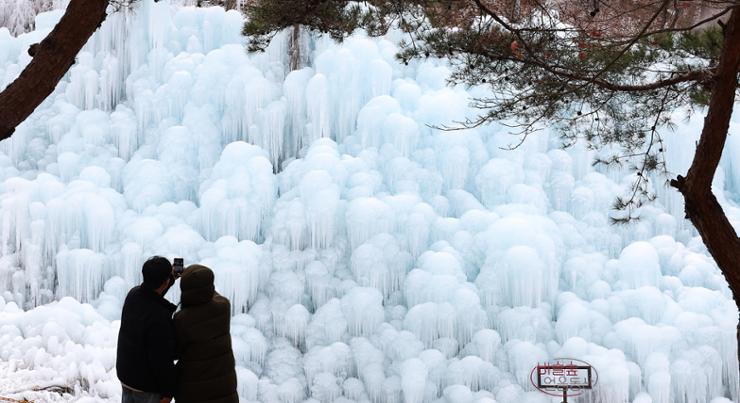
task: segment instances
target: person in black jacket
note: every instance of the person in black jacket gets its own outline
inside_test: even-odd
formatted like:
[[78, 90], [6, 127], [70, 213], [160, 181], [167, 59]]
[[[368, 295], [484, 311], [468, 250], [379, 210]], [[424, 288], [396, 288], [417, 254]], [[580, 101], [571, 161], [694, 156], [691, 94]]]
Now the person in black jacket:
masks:
[[174, 362], [176, 355], [176, 342], [172, 315], [176, 309], [175, 305], [166, 300], [164, 296], [176, 279], [172, 266], [166, 258], [155, 255], [145, 262], [142, 269], [143, 283], [131, 289], [124, 302], [118, 339], [116, 368], [118, 377], [122, 384], [122, 403], [170, 403], [174, 395], [176, 384], [176, 373]]
[[177, 364], [178, 377], [175, 397], [178, 403], [239, 403], [234, 357], [231, 342], [230, 327], [231, 309], [229, 301], [214, 290], [214, 273], [210, 268], [196, 264], [188, 267], [183, 273], [180, 284], [181, 292], [181, 310], [174, 315], [174, 322], [178, 344], [179, 360]]

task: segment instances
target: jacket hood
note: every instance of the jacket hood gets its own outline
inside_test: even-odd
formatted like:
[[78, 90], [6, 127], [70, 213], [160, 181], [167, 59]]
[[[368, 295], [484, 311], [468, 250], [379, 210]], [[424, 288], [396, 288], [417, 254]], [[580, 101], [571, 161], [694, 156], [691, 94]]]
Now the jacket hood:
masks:
[[212, 270], [205, 266], [195, 264], [187, 267], [184, 271], [180, 282], [182, 307], [205, 304], [213, 299], [215, 293], [214, 280], [214, 274]]

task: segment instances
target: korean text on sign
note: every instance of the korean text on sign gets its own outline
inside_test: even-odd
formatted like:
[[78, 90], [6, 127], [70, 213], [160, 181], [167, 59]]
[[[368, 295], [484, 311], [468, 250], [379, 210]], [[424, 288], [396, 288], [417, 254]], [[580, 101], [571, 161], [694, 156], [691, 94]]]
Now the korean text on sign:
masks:
[[549, 366], [540, 366], [537, 368], [538, 374], [538, 379], [539, 387], [576, 388], [586, 388], [590, 387], [590, 372], [588, 367], [573, 366], [567, 365], [551, 365]]

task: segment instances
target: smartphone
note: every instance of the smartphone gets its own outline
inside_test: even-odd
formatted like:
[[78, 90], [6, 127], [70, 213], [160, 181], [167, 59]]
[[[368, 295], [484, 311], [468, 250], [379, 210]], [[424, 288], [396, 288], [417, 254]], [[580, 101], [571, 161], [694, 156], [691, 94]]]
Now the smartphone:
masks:
[[182, 274], [184, 270], [184, 262], [183, 258], [174, 258], [173, 267], [174, 271], [178, 276], [182, 275]]

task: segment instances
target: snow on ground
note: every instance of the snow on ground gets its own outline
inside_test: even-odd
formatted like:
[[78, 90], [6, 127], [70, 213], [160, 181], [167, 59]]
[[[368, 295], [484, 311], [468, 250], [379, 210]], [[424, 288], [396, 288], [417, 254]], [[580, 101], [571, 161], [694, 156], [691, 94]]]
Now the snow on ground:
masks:
[[[724, 279], [683, 216], [680, 196], [659, 186], [659, 200], [641, 211], [642, 220], [628, 226], [610, 226], [608, 216], [613, 199], [632, 183], [629, 171], [593, 169], [592, 152], [578, 146], [566, 151], [556, 149], [557, 134], [544, 131], [513, 152], [500, 149], [518, 140], [498, 125], [445, 133], [430, 127], [472, 116], [467, 100], [485, 89], [445, 86], [449, 69], [436, 60], [397, 64], [393, 36], [371, 40], [357, 33], [340, 46], [327, 40], [310, 41], [312, 66], [287, 73], [284, 41], [277, 40], [265, 54], [248, 55], [242, 46], [240, 14], [219, 9], [178, 8], [145, 0], [133, 11], [112, 15], [78, 57], [77, 62], [55, 92], [0, 148], [0, 395], [56, 384], [70, 385], [74, 393], [62, 395], [45, 392], [24, 395], [47, 401], [118, 401], [121, 392], [114, 371], [116, 335], [123, 296], [140, 278], [140, 265], [149, 255], [179, 256], [214, 268], [218, 290], [233, 302], [232, 336], [243, 402], [512, 403], [552, 401], [530, 387], [529, 374], [534, 365], [555, 357], [573, 357], [593, 363], [599, 373], [599, 385], [582, 402], [719, 403], [738, 399], [737, 312]], [[0, 88], [8, 84], [29, 60], [25, 49], [48, 33], [61, 11], [38, 15], [36, 31], [14, 38], [0, 27]], [[733, 222], [740, 226], [738, 140], [732, 135], [715, 186]], [[687, 168], [702, 119], [694, 119], [666, 139], [671, 171], [682, 172]]]

